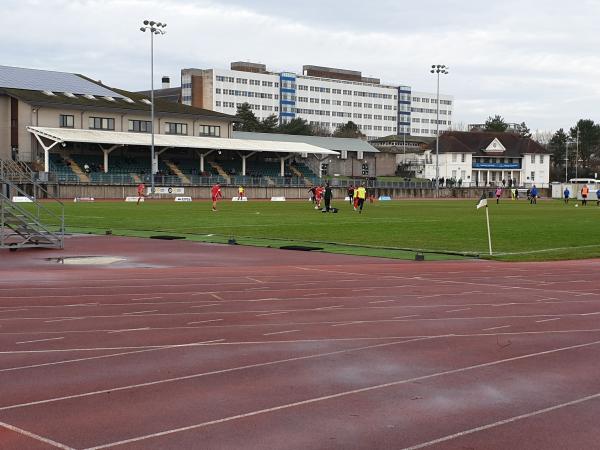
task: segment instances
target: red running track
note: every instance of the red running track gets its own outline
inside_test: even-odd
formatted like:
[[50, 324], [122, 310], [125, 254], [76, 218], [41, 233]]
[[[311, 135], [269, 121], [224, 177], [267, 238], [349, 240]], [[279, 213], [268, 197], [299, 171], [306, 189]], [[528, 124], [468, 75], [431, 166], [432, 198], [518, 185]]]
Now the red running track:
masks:
[[[507, 264], [481, 261], [411, 262], [245, 247], [113, 237], [71, 237], [64, 251], [25, 251], [0, 253], [0, 449], [93, 448], [154, 449], [367, 449], [440, 448], [596, 449], [600, 438], [600, 300], [599, 261]], [[109, 265], [66, 265], [44, 260], [60, 256], [112, 256], [124, 259]]]

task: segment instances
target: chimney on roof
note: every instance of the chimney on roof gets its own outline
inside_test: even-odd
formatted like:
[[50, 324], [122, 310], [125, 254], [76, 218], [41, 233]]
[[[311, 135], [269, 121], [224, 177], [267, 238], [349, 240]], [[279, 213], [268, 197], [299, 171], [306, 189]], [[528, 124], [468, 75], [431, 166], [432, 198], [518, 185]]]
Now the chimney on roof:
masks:
[[163, 89], [167, 89], [170, 88], [170, 77], [168, 76], [163, 76], [162, 79], [162, 87]]

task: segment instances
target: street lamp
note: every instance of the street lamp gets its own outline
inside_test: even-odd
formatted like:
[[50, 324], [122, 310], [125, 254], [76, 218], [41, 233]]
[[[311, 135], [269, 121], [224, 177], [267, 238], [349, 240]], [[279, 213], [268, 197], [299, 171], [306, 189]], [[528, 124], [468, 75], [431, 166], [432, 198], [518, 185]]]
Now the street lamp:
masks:
[[149, 20], [144, 20], [143, 25], [139, 30], [143, 32], [150, 31], [151, 49], [151, 98], [151, 172], [151, 193], [154, 194], [155, 188], [154, 178], [155, 170], [155, 159], [154, 136], [154, 94], [153, 71], [153, 39], [154, 35], [163, 35], [167, 33], [163, 29], [168, 25], [165, 23], [157, 22]]
[[437, 105], [436, 128], [436, 177], [435, 181], [436, 191], [436, 197], [439, 197], [439, 109], [439, 96], [440, 74], [449, 74], [449, 67], [442, 65], [432, 65], [430, 72], [437, 75]]
[[568, 183], [568, 149], [569, 143], [568, 139], [565, 143], [565, 183]]

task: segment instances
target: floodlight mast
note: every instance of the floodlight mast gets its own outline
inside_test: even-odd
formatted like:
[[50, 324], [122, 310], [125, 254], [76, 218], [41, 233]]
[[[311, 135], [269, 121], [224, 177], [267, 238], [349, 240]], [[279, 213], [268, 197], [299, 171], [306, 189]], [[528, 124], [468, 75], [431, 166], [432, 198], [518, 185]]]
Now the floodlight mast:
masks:
[[151, 98], [151, 172], [151, 194], [154, 194], [155, 188], [155, 183], [154, 179], [155, 171], [155, 164], [154, 125], [154, 84], [153, 61], [153, 39], [154, 35], [163, 35], [167, 32], [163, 30], [167, 27], [166, 23], [157, 22], [149, 20], [144, 20], [143, 25], [139, 30], [143, 32], [150, 31], [151, 50], [150, 55]]
[[436, 127], [436, 160], [435, 169], [436, 173], [435, 180], [435, 197], [438, 198], [439, 196], [439, 130], [439, 94], [440, 78], [440, 74], [449, 74], [449, 67], [444, 65], [436, 64], [438, 65], [432, 65], [430, 72], [437, 75], [437, 104]]

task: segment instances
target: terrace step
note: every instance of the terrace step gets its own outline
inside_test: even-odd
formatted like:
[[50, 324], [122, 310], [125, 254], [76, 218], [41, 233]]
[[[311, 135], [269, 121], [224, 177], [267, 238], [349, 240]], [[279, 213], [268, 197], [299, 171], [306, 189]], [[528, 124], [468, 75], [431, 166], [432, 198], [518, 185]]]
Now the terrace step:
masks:
[[188, 177], [180, 170], [178, 166], [171, 161], [169, 160], [163, 159], [164, 164], [177, 176], [179, 177], [184, 184], [191, 184], [191, 183]]
[[76, 174], [81, 182], [85, 182], [89, 183], [90, 182], [90, 178], [74, 160], [67, 156], [64, 156], [63, 159], [69, 164], [72, 171], [72, 172]]

